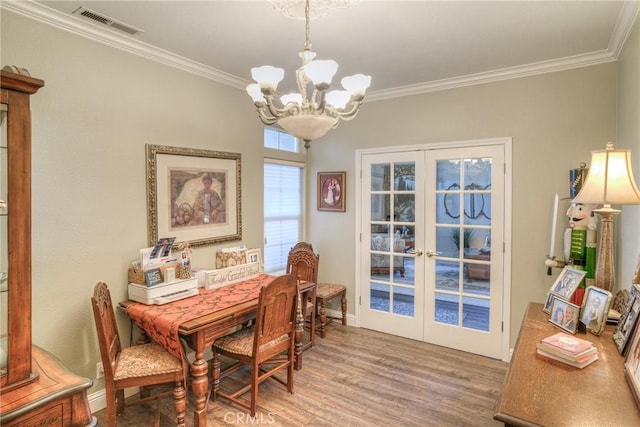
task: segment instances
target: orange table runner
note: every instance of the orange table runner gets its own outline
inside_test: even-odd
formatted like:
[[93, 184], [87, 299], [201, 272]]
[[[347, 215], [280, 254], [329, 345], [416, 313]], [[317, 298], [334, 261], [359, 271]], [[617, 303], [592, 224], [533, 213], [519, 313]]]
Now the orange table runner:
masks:
[[198, 295], [162, 305], [147, 305], [140, 303], [131, 304], [127, 307], [126, 311], [130, 318], [152, 339], [157, 342], [178, 358], [183, 358], [183, 353], [179, 337], [178, 330], [181, 324], [195, 319], [259, 297], [261, 288], [273, 280], [275, 276], [263, 274], [258, 277], [234, 284], [211, 290], [200, 289]]

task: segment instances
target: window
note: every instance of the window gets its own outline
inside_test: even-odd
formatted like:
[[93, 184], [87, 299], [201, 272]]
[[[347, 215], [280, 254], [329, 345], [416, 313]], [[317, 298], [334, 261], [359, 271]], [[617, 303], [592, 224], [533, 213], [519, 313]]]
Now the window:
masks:
[[281, 162], [274, 160], [265, 160], [264, 169], [264, 268], [267, 273], [283, 272], [286, 267], [288, 252], [295, 244], [301, 240], [303, 225], [303, 187], [304, 165], [290, 162]]
[[300, 153], [300, 146], [298, 138], [288, 134], [280, 129], [276, 128], [265, 127], [264, 132], [264, 147], [279, 150], [296, 153]]

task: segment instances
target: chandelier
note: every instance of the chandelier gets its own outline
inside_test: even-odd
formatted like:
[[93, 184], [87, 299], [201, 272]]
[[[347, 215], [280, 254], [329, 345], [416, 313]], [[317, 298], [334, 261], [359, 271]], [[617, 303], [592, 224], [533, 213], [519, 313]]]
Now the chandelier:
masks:
[[[327, 92], [338, 67], [337, 62], [332, 60], [315, 60], [316, 53], [311, 51], [311, 44], [309, 38], [310, 0], [305, 0], [306, 37], [303, 51], [298, 54], [302, 60], [302, 66], [296, 70], [296, 79], [299, 93], [286, 94], [275, 100], [277, 85], [284, 79], [284, 69], [267, 65], [251, 69], [251, 74], [256, 83], [249, 84], [246, 89], [252, 98], [261, 120], [265, 125], [279, 124], [287, 133], [305, 141], [305, 148], [309, 148], [310, 141], [323, 136], [331, 129], [337, 127], [341, 119], [347, 121], [355, 117], [371, 82], [371, 77], [359, 74], [342, 78], [341, 83], [344, 90], [334, 90]], [[322, 0], [322, 4], [332, 3]], [[277, 6], [278, 2], [271, 0]], [[344, 0], [336, 3], [345, 3]]]

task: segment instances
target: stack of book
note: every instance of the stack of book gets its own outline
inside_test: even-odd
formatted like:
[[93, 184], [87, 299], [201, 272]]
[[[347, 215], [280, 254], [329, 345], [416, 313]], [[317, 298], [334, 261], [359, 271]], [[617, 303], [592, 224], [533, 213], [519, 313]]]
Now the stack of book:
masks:
[[589, 341], [561, 332], [543, 339], [537, 343], [537, 354], [581, 369], [598, 360], [598, 351], [596, 346]]

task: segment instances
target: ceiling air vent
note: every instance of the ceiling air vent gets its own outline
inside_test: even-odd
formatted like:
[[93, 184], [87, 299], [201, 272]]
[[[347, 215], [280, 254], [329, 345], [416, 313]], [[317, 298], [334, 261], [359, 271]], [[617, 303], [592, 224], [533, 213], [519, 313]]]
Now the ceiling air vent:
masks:
[[72, 13], [93, 21], [113, 28], [124, 32], [128, 34], [133, 35], [143, 32], [143, 30], [127, 24], [125, 24], [107, 16], [87, 8], [83, 6], [81, 6]]

